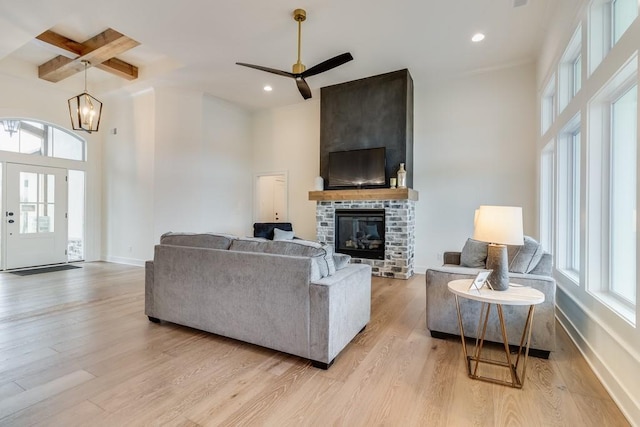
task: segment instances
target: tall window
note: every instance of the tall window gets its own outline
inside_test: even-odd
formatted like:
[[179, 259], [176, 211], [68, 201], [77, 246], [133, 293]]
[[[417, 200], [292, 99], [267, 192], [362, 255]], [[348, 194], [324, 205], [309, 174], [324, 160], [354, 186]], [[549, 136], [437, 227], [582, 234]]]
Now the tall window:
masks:
[[637, 0], [613, 0], [611, 3], [612, 38], [612, 45], [618, 42], [623, 33], [626, 31], [638, 14], [638, 5]]
[[599, 300], [632, 324], [636, 323], [637, 253], [637, 182], [638, 178], [637, 155], [638, 134], [637, 123], [638, 118], [637, 99], [638, 58], [635, 54], [609, 81], [589, 104], [589, 149], [587, 157], [587, 168], [589, 184], [587, 203], [588, 214], [587, 229], [588, 248], [586, 268], [588, 277], [587, 290]]
[[551, 126], [555, 118], [556, 114], [556, 93], [555, 74], [550, 80], [545, 89], [543, 95], [541, 106], [541, 127], [542, 125], [541, 133], [543, 134], [547, 132]]
[[636, 198], [637, 172], [637, 85], [628, 90], [612, 103], [611, 108], [610, 211], [609, 227], [610, 253], [610, 291], [626, 303], [635, 305], [636, 297], [636, 247], [637, 239], [636, 218], [637, 202]]
[[581, 76], [582, 62], [582, 58], [581, 54], [578, 54], [573, 61], [571, 65], [572, 78], [572, 82], [571, 89], [572, 96], [574, 96], [578, 93], [581, 88], [582, 77]]
[[86, 144], [84, 140], [76, 135], [66, 130], [47, 123], [29, 120], [10, 118], [0, 119], [3, 126], [0, 129], [0, 150], [33, 155], [84, 161], [86, 160]]
[[558, 169], [559, 192], [558, 199], [558, 268], [577, 284], [579, 283], [580, 263], [580, 194], [581, 190], [580, 169], [581, 135], [579, 117], [575, 117], [566, 127], [560, 137]]
[[560, 61], [559, 68], [559, 86], [558, 93], [559, 111], [562, 111], [569, 103], [574, 96], [578, 93], [581, 88], [582, 78], [582, 60], [581, 51], [582, 27], [578, 26]]
[[590, 13], [589, 61], [589, 73], [593, 72], [616, 44], [638, 15], [638, 0], [593, 0], [591, 4]]
[[554, 161], [555, 157], [554, 150], [554, 143], [551, 142], [546, 145], [541, 154], [540, 175], [540, 242], [547, 252], [554, 253], [553, 240], [553, 231], [554, 227], [553, 222], [554, 208], [554, 190], [555, 186], [554, 181]]

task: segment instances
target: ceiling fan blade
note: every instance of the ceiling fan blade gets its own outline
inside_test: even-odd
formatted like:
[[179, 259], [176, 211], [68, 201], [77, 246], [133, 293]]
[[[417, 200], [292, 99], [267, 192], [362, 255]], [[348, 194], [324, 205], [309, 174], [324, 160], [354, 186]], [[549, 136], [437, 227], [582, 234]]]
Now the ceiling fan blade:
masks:
[[314, 66], [301, 73], [301, 75], [303, 78], [319, 74], [344, 64], [354, 59], [351, 54], [347, 52], [329, 59]]
[[237, 62], [236, 64], [239, 65], [259, 70], [279, 75], [287, 77], [295, 78], [295, 75], [292, 73], [267, 67], [265, 67], [257, 65], [250, 64]]
[[296, 77], [296, 83], [301, 95], [305, 100], [310, 98], [312, 97], [311, 90], [309, 86], [306, 82], [303, 77]]

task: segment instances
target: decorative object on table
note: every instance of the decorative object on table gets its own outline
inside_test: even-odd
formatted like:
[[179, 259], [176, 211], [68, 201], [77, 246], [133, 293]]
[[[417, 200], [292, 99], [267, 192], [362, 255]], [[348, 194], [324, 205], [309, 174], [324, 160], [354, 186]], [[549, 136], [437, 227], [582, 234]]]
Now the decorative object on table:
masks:
[[98, 131], [101, 117], [102, 102], [97, 99], [88, 93], [87, 88], [87, 67], [91, 64], [83, 59], [84, 69], [84, 92], [68, 100], [69, 111], [73, 130], [82, 130], [90, 133]]
[[322, 176], [317, 176], [315, 179], [314, 183], [314, 187], [316, 191], [323, 191], [324, 189], [324, 178], [323, 180]]
[[390, 178], [390, 188], [395, 189], [396, 187], [396, 178]]
[[400, 188], [406, 188], [406, 171], [404, 166], [405, 164], [400, 162], [400, 166], [397, 173], [397, 187]]
[[473, 239], [489, 243], [487, 257], [486, 268], [493, 271], [488, 279], [491, 286], [494, 290], [502, 291], [507, 290], [509, 285], [507, 245], [524, 245], [522, 214], [522, 207], [500, 206], [480, 206], [476, 220]]
[[492, 271], [493, 270], [487, 270], [489, 271], [485, 271], [478, 273], [478, 274], [472, 282], [470, 288], [469, 286], [469, 290], [470, 290], [474, 289], [479, 291], [482, 287], [489, 283], [488, 282], [487, 280]]
[[301, 61], [301, 23], [306, 20], [306, 11], [302, 9], [295, 9], [293, 12], [293, 18], [298, 24], [298, 56], [297, 61], [292, 67], [292, 72], [289, 72], [262, 66], [237, 62], [235, 64], [278, 75], [295, 79], [297, 87], [300, 93], [305, 100], [312, 97], [311, 90], [305, 79], [306, 78], [325, 72], [342, 65], [354, 59], [351, 54], [347, 52], [331, 58], [320, 63], [308, 69]]

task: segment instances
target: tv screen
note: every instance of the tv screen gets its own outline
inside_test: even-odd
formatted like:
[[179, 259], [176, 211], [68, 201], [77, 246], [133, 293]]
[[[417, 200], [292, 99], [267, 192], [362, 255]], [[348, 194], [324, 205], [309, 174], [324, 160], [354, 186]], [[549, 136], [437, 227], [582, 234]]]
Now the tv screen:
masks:
[[369, 188], [382, 187], [386, 186], [385, 162], [385, 147], [378, 148], [354, 150], [332, 152], [329, 153], [329, 166], [328, 189], [351, 188]]

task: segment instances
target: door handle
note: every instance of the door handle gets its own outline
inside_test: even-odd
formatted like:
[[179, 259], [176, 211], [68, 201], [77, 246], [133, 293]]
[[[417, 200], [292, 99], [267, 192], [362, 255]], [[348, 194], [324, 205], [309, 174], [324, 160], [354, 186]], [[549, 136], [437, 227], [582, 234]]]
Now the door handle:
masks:
[[15, 214], [12, 212], [6, 212], [6, 215], [8, 216], [12, 216]]
[[16, 222], [12, 219], [11, 219], [7, 221], [9, 222], [8, 223], [12, 224], [12, 223]]

